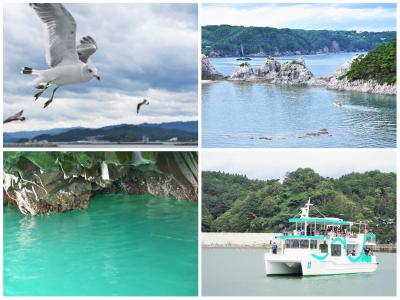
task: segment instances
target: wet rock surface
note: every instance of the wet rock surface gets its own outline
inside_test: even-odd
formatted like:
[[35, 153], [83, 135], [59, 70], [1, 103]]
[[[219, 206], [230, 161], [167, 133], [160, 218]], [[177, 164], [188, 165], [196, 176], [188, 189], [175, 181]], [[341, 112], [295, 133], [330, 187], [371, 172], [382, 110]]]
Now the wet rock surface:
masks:
[[25, 169], [14, 173], [10, 172], [4, 174], [3, 196], [3, 203], [17, 207], [24, 215], [38, 215], [53, 212], [63, 212], [75, 209], [84, 209], [88, 207], [91, 197], [97, 194], [112, 193], [122, 193], [134, 195], [147, 193], [152, 195], [197, 201], [198, 193], [197, 168], [197, 159], [187, 153], [171, 152], [165, 152], [160, 154], [155, 162], [146, 161], [142, 158], [140, 162], [134, 157], [134, 164], [128, 165], [109, 163], [104, 168], [104, 163], [97, 164], [92, 167], [67, 174], [64, 168], [56, 166], [47, 171], [43, 171], [39, 167], [24, 161], [17, 167]]
[[328, 136], [332, 136], [326, 128], [322, 128], [317, 131], [313, 132], [309, 132], [307, 133], [303, 136], [299, 136], [298, 138], [307, 138], [311, 137]]

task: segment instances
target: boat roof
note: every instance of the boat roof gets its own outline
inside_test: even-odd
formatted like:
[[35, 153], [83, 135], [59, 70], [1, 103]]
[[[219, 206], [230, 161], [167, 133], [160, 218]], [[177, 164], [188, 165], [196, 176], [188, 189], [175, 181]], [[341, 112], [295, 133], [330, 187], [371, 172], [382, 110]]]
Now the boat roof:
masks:
[[322, 223], [326, 224], [345, 225], [349, 225], [353, 224], [352, 222], [341, 220], [343, 219], [333, 218], [319, 218], [315, 217], [317, 218], [291, 218], [287, 221], [292, 222], [301, 222], [306, 223], [304, 222], [313, 223]]
[[329, 238], [328, 236], [318, 235], [313, 236], [295, 235], [280, 235], [275, 237], [278, 239], [324, 239]]

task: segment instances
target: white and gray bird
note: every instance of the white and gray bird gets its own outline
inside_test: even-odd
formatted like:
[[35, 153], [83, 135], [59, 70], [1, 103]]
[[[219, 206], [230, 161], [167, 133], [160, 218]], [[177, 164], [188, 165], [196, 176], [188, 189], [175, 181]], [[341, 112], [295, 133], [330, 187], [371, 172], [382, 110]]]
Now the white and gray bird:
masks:
[[149, 105], [149, 101], [147, 99], [143, 99], [143, 101], [137, 104], [137, 114], [138, 114], [140, 109], [142, 105]]
[[26, 118], [22, 116], [24, 111], [25, 110], [21, 110], [21, 111], [7, 118], [3, 121], [3, 124], [15, 121], [25, 121]]
[[34, 95], [36, 101], [50, 85], [55, 85], [50, 98], [44, 105], [44, 109], [53, 101], [54, 95], [58, 88], [64, 85], [69, 84], [85, 83], [94, 78], [101, 80], [96, 67], [90, 63], [89, 58], [98, 48], [94, 39], [88, 35], [80, 40], [80, 44], [76, 47], [76, 22], [70, 13], [62, 4], [52, 3], [31, 3], [30, 5], [34, 10], [44, 24], [46, 41], [45, 47], [46, 49], [46, 62], [50, 68], [46, 70], [37, 70], [27, 67], [23, 68], [22, 74], [32, 74], [37, 76], [33, 83], [36, 88], [41, 90]]

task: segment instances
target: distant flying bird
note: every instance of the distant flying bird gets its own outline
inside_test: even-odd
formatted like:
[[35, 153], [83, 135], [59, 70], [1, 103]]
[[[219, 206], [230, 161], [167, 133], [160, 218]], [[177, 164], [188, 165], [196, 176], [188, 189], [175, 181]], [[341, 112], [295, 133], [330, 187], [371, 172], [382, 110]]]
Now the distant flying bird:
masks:
[[21, 111], [9, 117], [3, 121], [3, 124], [15, 121], [25, 121], [26, 118], [22, 116], [22, 115], [24, 111], [25, 110], [21, 110]]
[[94, 39], [88, 35], [80, 40], [80, 44], [76, 47], [76, 23], [74, 19], [67, 9], [62, 4], [52, 3], [33, 3], [30, 4], [45, 26], [46, 44], [45, 43], [46, 52], [46, 61], [50, 68], [46, 70], [35, 70], [26, 66], [22, 70], [22, 74], [29, 74], [38, 75], [37, 79], [33, 82], [34, 86], [41, 90], [34, 95], [36, 101], [51, 84], [55, 85], [49, 100], [44, 103], [44, 109], [53, 101], [54, 95], [58, 88], [67, 84], [74, 84], [87, 82], [94, 78], [100, 80], [96, 67], [90, 63], [89, 58], [98, 48]]
[[149, 103], [147, 99], [143, 99], [143, 101], [137, 104], [137, 114], [138, 114], [140, 109], [142, 105], [149, 105]]

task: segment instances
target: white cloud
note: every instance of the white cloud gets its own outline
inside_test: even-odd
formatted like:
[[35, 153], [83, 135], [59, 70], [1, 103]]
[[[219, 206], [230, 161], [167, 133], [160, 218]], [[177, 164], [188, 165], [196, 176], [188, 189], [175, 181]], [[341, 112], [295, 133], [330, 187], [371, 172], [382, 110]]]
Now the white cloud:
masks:
[[[41, 23], [31, 8], [26, 4], [5, 4], [4, 9], [4, 89], [3, 112], [4, 118], [24, 108], [27, 122], [12, 123], [4, 127], [5, 131], [34, 130], [76, 126], [91, 127], [99, 127], [114, 124], [131, 123], [197, 120], [197, 4], [65, 4], [77, 22], [77, 40], [86, 35], [94, 36], [100, 49], [92, 56], [92, 63], [98, 68], [102, 81], [92, 81], [85, 84], [65, 86], [58, 90], [53, 103], [46, 109], [42, 110], [43, 102], [49, 95], [40, 100], [33, 102], [33, 95], [37, 91], [28, 84], [35, 78], [31, 76], [22, 76], [19, 72], [22, 67], [47, 68], [44, 56], [44, 36]], [[145, 97], [152, 103], [142, 111], [142, 115], [136, 116], [136, 104]]]
[[[66, 93], [66, 97], [62, 97], [56, 98], [50, 106], [45, 109], [42, 108], [44, 101], [39, 99], [37, 104], [33, 101], [33, 97], [28, 97], [25, 95], [20, 95], [10, 96], [4, 99], [4, 115], [9, 116], [17, 112], [23, 107], [29, 106], [30, 108], [24, 112], [24, 116], [28, 119], [26, 121], [9, 123], [4, 125], [4, 132], [10, 132], [40, 129], [63, 128], [80, 126], [91, 128], [96, 128], [111, 125], [115, 125], [117, 120], [118, 124], [126, 123], [127, 124], [154, 123], [178, 121], [191, 121], [197, 119], [197, 105], [193, 105], [197, 100], [197, 93], [193, 92], [173, 92], [165, 90], [150, 89], [136, 94], [129, 95], [115, 91], [113, 92], [96, 92], [92, 91], [88, 94], [82, 95], [72, 92]], [[149, 106], [142, 107], [140, 114], [136, 114], [136, 106], [145, 96], [151, 101]]]
[[387, 30], [396, 30], [396, 10], [392, 8], [387, 7], [383, 4], [377, 4], [373, 7], [361, 7], [338, 4], [266, 4], [264, 5], [248, 5], [244, 6], [238, 5], [206, 5], [202, 7], [202, 25], [218, 25], [223, 24], [249, 26], [265, 26], [281, 28], [306, 29], [356, 30], [376, 31]]
[[336, 178], [342, 175], [352, 172], [362, 172], [374, 170], [380, 170], [386, 172], [396, 172], [396, 153], [392, 150], [350, 150], [346, 149], [342, 150], [324, 149], [300, 150], [279, 150], [269, 149], [268, 151], [264, 150], [241, 150], [237, 151], [231, 150], [216, 151], [210, 150], [203, 151], [202, 158], [202, 170], [223, 171], [230, 173], [247, 175], [249, 178], [268, 179], [282, 179], [287, 172], [293, 171], [299, 168], [312, 168], [321, 175]]

